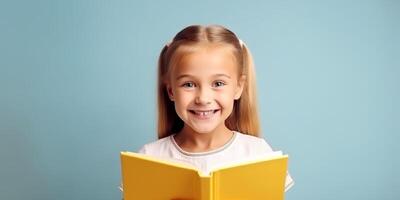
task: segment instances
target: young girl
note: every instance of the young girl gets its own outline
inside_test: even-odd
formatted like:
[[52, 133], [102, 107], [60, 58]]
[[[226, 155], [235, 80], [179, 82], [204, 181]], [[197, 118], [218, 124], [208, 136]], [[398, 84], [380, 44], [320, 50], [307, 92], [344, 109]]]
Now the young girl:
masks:
[[[260, 138], [259, 123], [256, 98], [255, 75], [251, 54], [244, 43], [231, 31], [219, 25], [204, 26], [194, 25], [185, 28], [176, 35], [173, 40], [162, 49], [159, 59], [158, 74], [158, 136], [159, 140], [145, 145], [140, 149], [139, 153], [182, 161], [194, 165], [205, 173], [221, 166], [240, 162], [273, 153], [272, 148], [264, 139]], [[285, 192], [295, 183], [287, 172]]]

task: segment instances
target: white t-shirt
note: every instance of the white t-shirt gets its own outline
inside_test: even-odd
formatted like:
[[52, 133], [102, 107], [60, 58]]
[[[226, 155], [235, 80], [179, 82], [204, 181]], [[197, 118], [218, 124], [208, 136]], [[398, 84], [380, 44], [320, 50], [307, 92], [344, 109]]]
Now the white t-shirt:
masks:
[[[233, 137], [223, 146], [217, 149], [211, 151], [196, 153], [187, 152], [180, 148], [175, 141], [173, 135], [163, 138], [145, 145], [139, 150], [139, 153], [145, 154], [165, 159], [183, 162], [183, 163], [187, 163], [196, 167], [203, 173], [207, 174], [215, 169], [226, 165], [238, 163], [249, 160], [255, 159], [267, 155], [274, 154], [274, 152], [269, 144], [264, 139], [234, 131]], [[285, 191], [286, 191], [293, 186], [294, 182], [289, 173], [287, 172], [285, 183]]]

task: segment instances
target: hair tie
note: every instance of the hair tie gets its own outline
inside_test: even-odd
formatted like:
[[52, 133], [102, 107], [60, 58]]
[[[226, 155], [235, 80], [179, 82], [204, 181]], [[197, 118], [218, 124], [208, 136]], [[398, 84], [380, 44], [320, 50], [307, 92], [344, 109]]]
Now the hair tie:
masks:
[[240, 39], [238, 38], [240, 46], [243, 48], [245, 46], [244, 42]]
[[165, 46], [169, 47], [173, 41], [174, 40], [171, 40], [165, 44], [167, 45]]

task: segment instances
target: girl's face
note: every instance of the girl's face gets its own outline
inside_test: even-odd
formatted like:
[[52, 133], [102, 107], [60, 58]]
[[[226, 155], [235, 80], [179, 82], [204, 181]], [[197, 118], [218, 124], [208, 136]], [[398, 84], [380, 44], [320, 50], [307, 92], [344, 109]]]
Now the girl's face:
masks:
[[175, 104], [175, 109], [178, 115], [185, 123], [184, 128], [190, 128], [189, 130], [199, 133], [209, 133], [221, 130], [226, 129], [225, 121], [229, 116], [233, 109], [234, 100], [240, 98], [243, 88], [245, 77], [238, 74], [238, 67], [235, 59], [229, 47], [223, 47], [219, 46], [215, 47], [202, 48], [194, 53], [189, 54], [184, 56], [177, 66], [171, 72], [170, 80], [167, 86], [168, 95]]

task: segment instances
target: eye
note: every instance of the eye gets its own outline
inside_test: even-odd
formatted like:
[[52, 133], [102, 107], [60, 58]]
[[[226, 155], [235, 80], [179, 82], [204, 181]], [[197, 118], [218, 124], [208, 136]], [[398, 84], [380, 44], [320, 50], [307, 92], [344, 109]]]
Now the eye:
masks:
[[223, 81], [216, 81], [215, 84], [216, 87], [220, 87], [226, 85]]
[[181, 85], [183, 87], [189, 88], [194, 87], [194, 83], [190, 82], [187, 82]]

